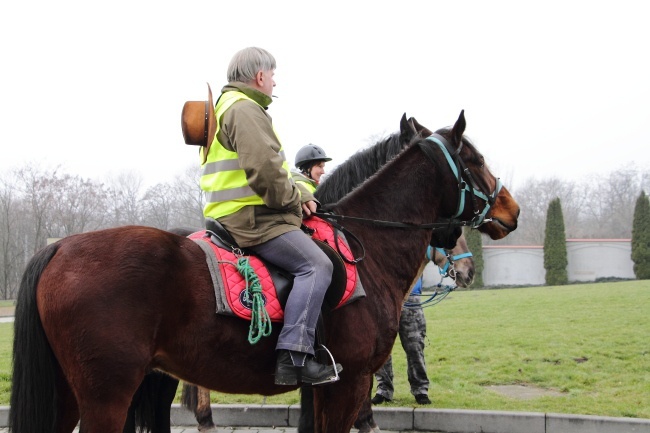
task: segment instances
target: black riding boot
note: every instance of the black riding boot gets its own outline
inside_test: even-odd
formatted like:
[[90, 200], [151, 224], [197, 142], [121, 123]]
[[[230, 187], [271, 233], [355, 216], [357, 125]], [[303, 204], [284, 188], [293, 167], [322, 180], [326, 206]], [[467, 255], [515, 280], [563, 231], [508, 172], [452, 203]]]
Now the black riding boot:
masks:
[[338, 375], [342, 370], [342, 365], [336, 362], [335, 366], [321, 364], [315, 361], [312, 356], [307, 355], [300, 353], [296, 353], [296, 359], [302, 358], [304, 361], [302, 366], [295, 366], [290, 351], [286, 350], [279, 350], [275, 373], [275, 384], [280, 385], [295, 385], [301, 382], [305, 384], [318, 385], [330, 383], [334, 382], [338, 380]]

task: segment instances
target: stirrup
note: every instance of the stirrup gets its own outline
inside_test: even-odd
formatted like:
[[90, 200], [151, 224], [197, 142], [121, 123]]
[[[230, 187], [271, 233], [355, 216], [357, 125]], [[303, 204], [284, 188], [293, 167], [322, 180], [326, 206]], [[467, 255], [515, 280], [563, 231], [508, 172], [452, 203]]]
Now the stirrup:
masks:
[[[335, 374], [336, 375], [332, 378], [333, 379], [323, 383], [332, 383], [338, 381], [340, 378], [338, 373], [339, 373], [338, 369], [336, 367], [336, 362], [328, 348], [324, 345], [319, 343], [319, 349], [316, 350], [323, 350], [328, 353], [328, 355], [331, 361], [331, 365], [333, 368]], [[323, 348], [321, 349], [320, 348], [321, 346]]]

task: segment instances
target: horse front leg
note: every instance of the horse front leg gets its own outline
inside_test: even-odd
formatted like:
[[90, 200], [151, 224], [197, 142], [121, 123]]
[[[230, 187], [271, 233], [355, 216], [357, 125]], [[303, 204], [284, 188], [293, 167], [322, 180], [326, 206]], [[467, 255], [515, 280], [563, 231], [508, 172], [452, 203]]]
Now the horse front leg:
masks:
[[364, 400], [368, 398], [368, 390], [371, 383], [371, 375], [356, 376], [354, 379], [346, 380], [330, 385], [314, 388], [314, 401], [315, 433], [334, 433], [349, 432], [353, 426]]
[[298, 429], [297, 428], [298, 433], [314, 433], [314, 398], [313, 387], [309, 385], [302, 385], [300, 391], [300, 415]]

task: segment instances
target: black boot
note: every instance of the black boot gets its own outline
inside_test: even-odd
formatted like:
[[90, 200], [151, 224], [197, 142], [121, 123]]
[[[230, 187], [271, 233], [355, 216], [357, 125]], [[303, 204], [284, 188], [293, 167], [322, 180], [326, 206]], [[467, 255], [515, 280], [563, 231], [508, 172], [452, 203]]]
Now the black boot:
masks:
[[371, 400], [371, 403], [375, 405], [384, 404], [382, 403], [387, 402], [391, 401], [391, 400], [384, 396], [380, 394], [376, 394]]
[[305, 384], [318, 385], [334, 382], [338, 380], [338, 373], [342, 371], [342, 366], [338, 363], [335, 364], [336, 370], [331, 366], [323, 365], [315, 361], [312, 356], [307, 356], [303, 366], [294, 366], [289, 350], [280, 350], [278, 356], [275, 373], [275, 385], [297, 385], [299, 381]]

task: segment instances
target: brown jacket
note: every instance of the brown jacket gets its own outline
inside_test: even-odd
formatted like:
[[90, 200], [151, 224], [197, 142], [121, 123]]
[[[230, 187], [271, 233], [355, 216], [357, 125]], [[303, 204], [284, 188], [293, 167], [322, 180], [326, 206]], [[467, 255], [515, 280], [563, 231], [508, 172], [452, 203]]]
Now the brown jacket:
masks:
[[284, 155], [280, 154], [281, 145], [273, 130], [271, 118], [266, 109], [272, 101], [270, 97], [240, 82], [233, 82], [223, 87], [222, 93], [233, 90], [240, 91], [261, 105], [245, 99], [237, 101], [218, 120], [220, 128], [217, 138], [226, 149], [237, 152], [240, 166], [245, 172], [249, 185], [263, 200], [266, 205], [246, 206], [235, 213], [219, 218], [220, 222], [232, 235], [240, 247], [247, 247], [263, 243], [289, 231], [300, 230], [302, 214], [300, 193], [296, 185], [289, 179], [288, 174], [283, 167]]

